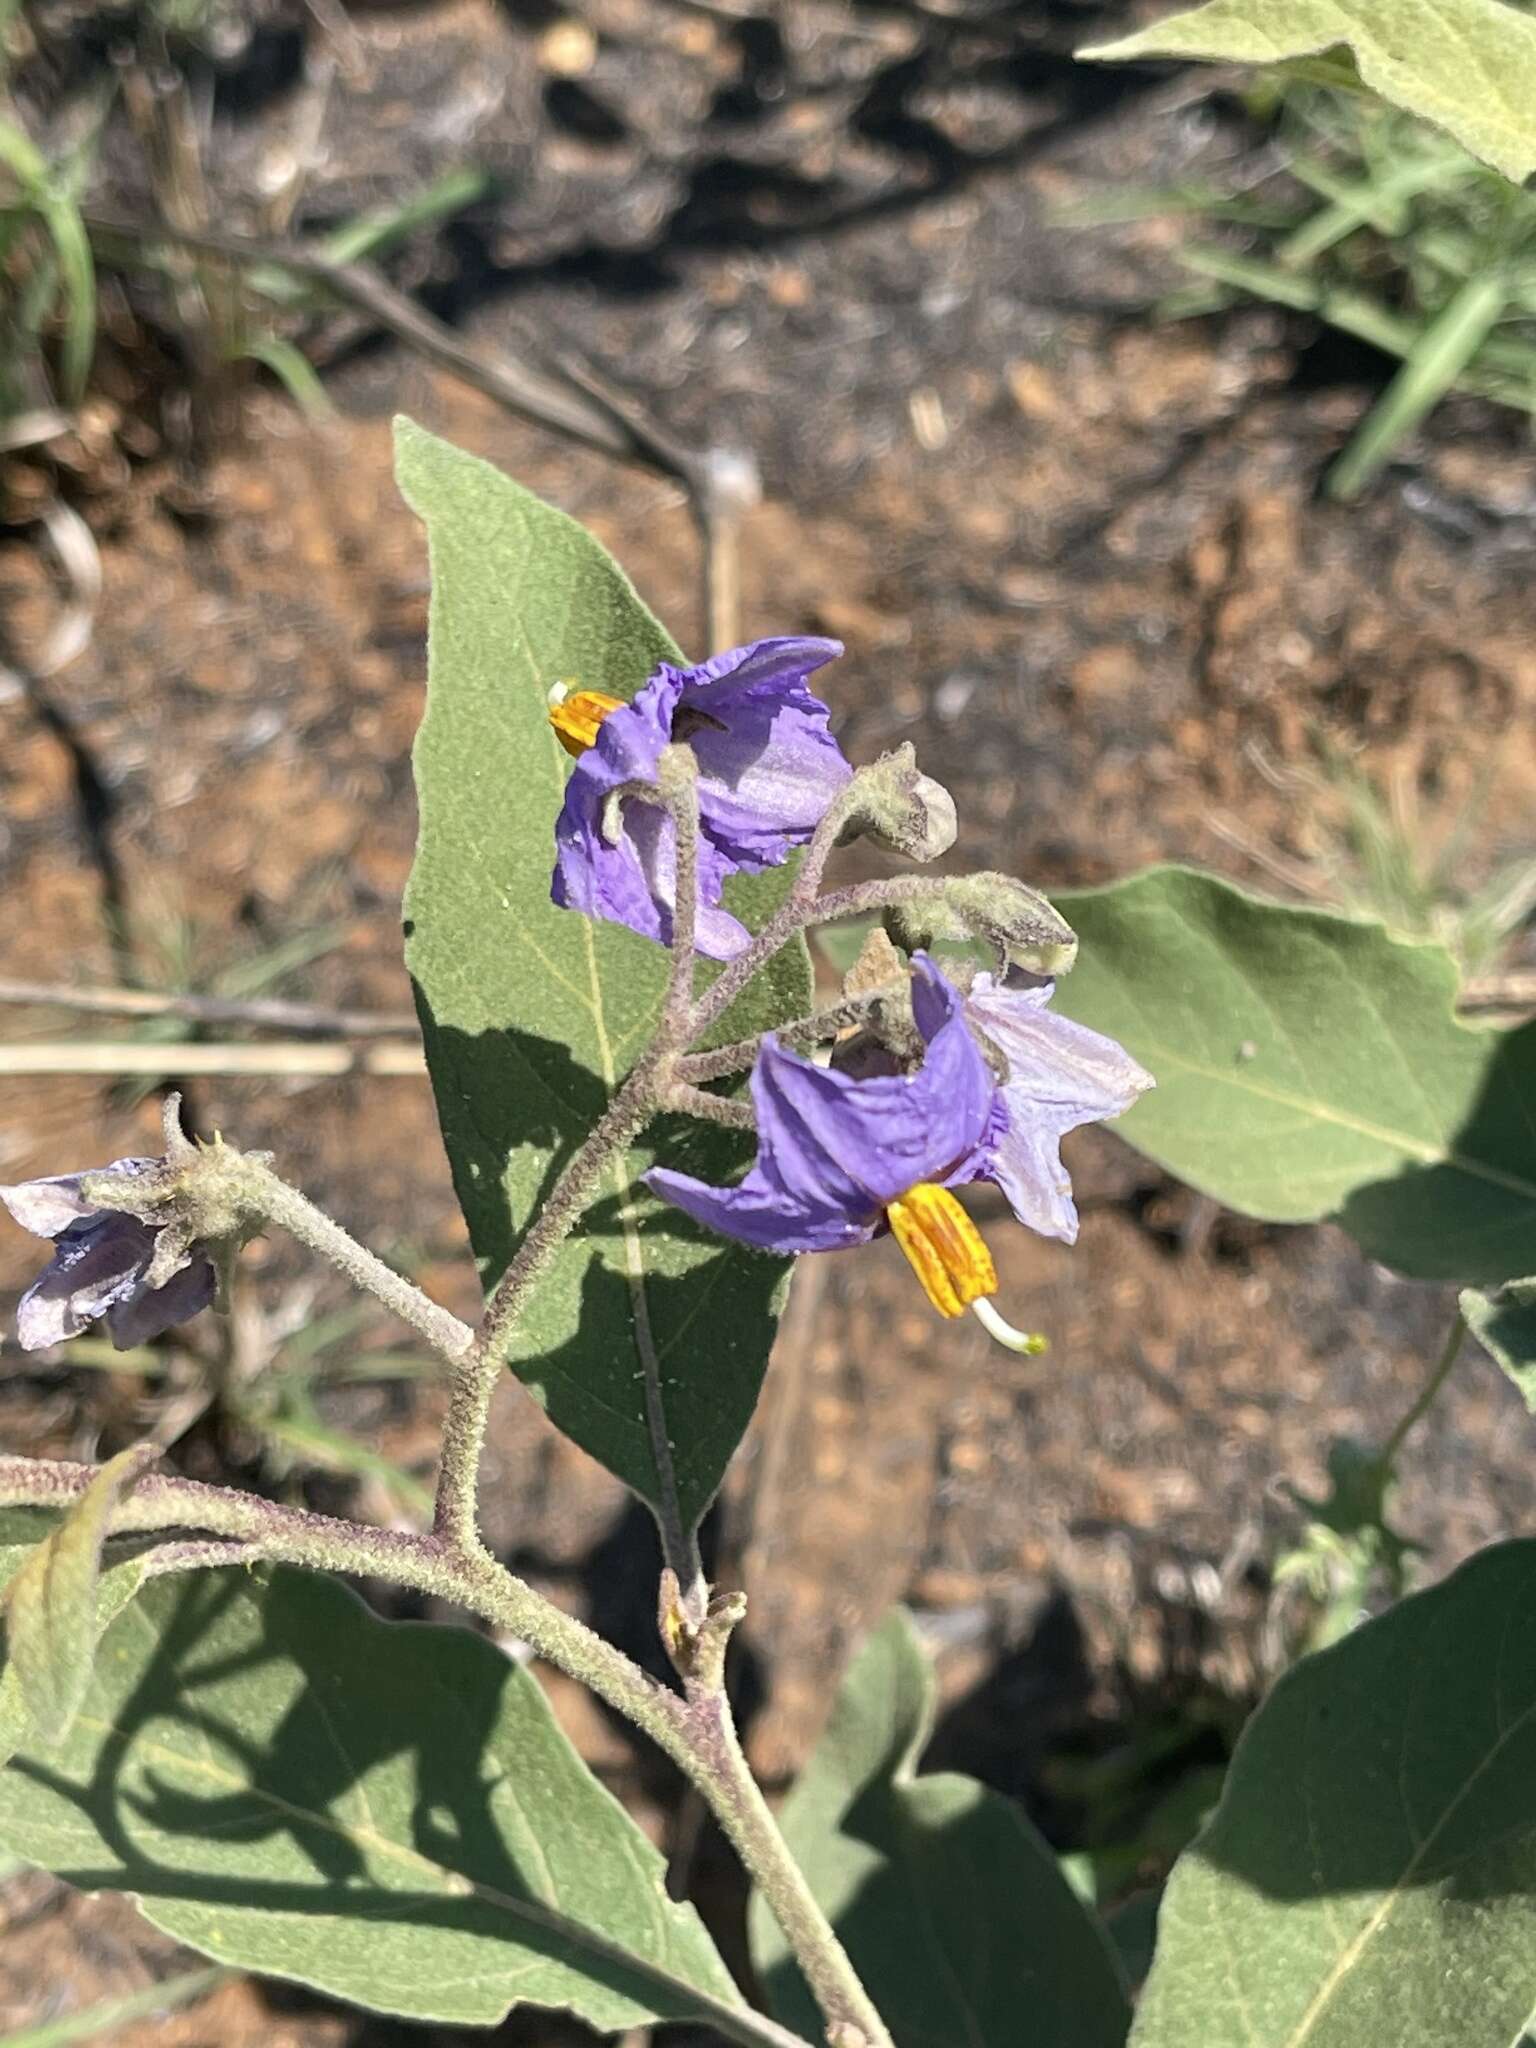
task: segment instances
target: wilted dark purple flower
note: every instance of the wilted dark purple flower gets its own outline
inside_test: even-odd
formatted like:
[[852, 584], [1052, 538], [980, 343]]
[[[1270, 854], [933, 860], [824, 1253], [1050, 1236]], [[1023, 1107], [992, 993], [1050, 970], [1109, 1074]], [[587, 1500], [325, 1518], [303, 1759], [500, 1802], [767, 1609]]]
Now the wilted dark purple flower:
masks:
[[555, 903], [620, 923], [665, 944], [670, 943], [675, 895], [675, 834], [665, 809], [625, 788], [655, 784], [661, 751], [671, 742], [687, 743], [697, 760], [700, 827], [697, 949], [712, 958], [730, 959], [747, 944], [750, 934], [719, 902], [726, 877], [780, 864], [807, 841], [852, 772], [828, 727], [828, 708], [807, 689], [806, 677], [842, 652], [840, 642], [817, 638], [775, 638], [733, 649], [689, 670], [663, 663], [628, 704], [580, 689], [552, 705], [551, 721], [576, 760], [556, 828], [557, 857], [551, 892]]
[[1081, 1125], [1118, 1116], [1155, 1082], [1115, 1041], [1050, 1010], [1053, 982], [1008, 988], [983, 971], [975, 976], [965, 1002], [965, 1015], [1002, 1054], [1008, 1070], [1001, 1094], [1007, 1113], [1005, 1126], [995, 1145], [987, 1175], [998, 1183], [1020, 1221], [1043, 1236], [1075, 1242], [1079, 1220], [1060, 1153], [1060, 1138]]
[[127, 1157], [93, 1173], [44, 1178], [0, 1188], [0, 1198], [23, 1229], [55, 1241], [54, 1258], [23, 1296], [17, 1314], [17, 1340], [25, 1350], [39, 1350], [73, 1336], [104, 1316], [116, 1349], [129, 1349], [190, 1318], [214, 1299], [216, 1278], [213, 1265], [200, 1245], [180, 1241], [180, 1226], [147, 1222], [132, 1214], [95, 1205], [82, 1194], [82, 1180], [115, 1175], [132, 1182], [158, 1169], [160, 1161]]

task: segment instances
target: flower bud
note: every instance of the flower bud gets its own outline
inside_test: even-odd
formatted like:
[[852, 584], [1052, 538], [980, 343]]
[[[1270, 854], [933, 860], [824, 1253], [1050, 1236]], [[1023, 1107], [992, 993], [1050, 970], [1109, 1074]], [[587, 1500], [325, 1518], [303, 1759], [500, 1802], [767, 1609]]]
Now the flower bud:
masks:
[[852, 793], [853, 798], [843, 838], [866, 837], [883, 848], [919, 862], [933, 861], [953, 847], [957, 832], [957, 815], [953, 798], [943, 786], [917, 769], [913, 747], [909, 741], [857, 773]]
[[981, 940], [995, 952], [1002, 967], [1015, 967], [1046, 977], [1068, 972], [1076, 958], [1076, 936], [1043, 895], [1011, 877], [991, 871], [950, 879], [933, 898], [902, 905], [886, 913], [886, 926], [896, 941], [910, 951]]

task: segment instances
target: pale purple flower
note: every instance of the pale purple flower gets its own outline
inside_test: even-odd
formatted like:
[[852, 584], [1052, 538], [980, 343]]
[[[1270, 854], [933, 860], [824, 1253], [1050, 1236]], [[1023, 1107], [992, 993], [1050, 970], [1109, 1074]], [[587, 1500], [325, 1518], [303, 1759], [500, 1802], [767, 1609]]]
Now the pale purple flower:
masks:
[[[174, 1238], [166, 1242], [167, 1225], [150, 1223], [123, 1211], [94, 1206], [82, 1193], [83, 1174], [71, 1174], [0, 1187], [0, 1198], [22, 1228], [55, 1242], [54, 1258], [20, 1300], [17, 1317], [17, 1339], [23, 1350], [40, 1350], [78, 1334], [104, 1316], [115, 1347], [124, 1350], [145, 1342], [194, 1315], [214, 1299], [216, 1273], [204, 1251], [194, 1243], [176, 1253]], [[159, 1168], [158, 1160], [126, 1157], [97, 1172], [135, 1180]]]
[[[890, 1206], [924, 1183], [951, 1188], [984, 1178], [997, 1183], [1022, 1223], [1045, 1236], [1074, 1241], [1079, 1223], [1058, 1146], [1066, 1131], [1122, 1112], [1153, 1080], [1115, 1042], [1047, 1009], [1053, 983], [1009, 989], [981, 972], [963, 997], [925, 953], [912, 962], [912, 1013], [926, 1048], [922, 1063], [912, 1074], [859, 1077], [805, 1059], [766, 1036], [750, 1079], [758, 1131], [758, 1157], [740, 1184], [721, 1189], [664, 1168], [645, 1176], [650, 1188], [709, 1227], [763, 1249], [784, 1254], [835, 1249], [866, 1241], [885, 1229]], [[979, 1029], [1007, 1062], [1001, 1081], [974, 1034]]]
[[965, 999], [965, 1017], [1001, 1052], [1008, 1069], [1001, 1096], [1007, 1115], [988, 1168], [1021, 1222], [1043, 1236], [1074, 1242], [1078, 1233], [1078, 1216], [1060, 1154], [1060, 1138], [1081, 1125], [1118, 1116], [1155, 1082], [1115, 1041], [1047, 1008], [1055, 987], [1048, 981], [1017, 987], [1000, 986], [988, 972], [978, 972]]
[[785, 1254], [838, 1249], [866, 1241], [885, 1229], [887, 1207], [923, 1182], [951, 1188], [985, 1175], [1001, 1116], [997, 1081], [965, 1022], [962, 997], [926, 955], [913, 958], [912, 1010], [926, 1053], [915, 1073], [858, 1078], [799, 1056], [770, 1035], [764, 1039], [750, 1080], [758, 1131], [758, 1158], [743, 1180], [734, 1187], [715, 1187], [665, 1168], [654, 1169], [645, 1176], [648, 1186], [705, 1225], [763, 1249]]
[[654, 785], [661, 751], [670, 742], [687, 743], [697, 761], [700, 814], [698, 952], [724, 961], [742, 950], [751, 935], [720, 903], [726, 877], [778, 865], [807, 840], [852, 772], [829, 728], [827, 707], [807, 689], [806, 677], [843, 651], [836, 640], [803, 637], [761, 640], [723, 653], [692, 669], [662, 664], [629, 702], [608, 711], [570, 775], [556, 830], [557, 857], [551, 892], [555, 903], [623, 924], [664, 944], [670, 943], [675, 892], [675, 835], [666, 811], [639, 795], [618, 795], [627, 785]]

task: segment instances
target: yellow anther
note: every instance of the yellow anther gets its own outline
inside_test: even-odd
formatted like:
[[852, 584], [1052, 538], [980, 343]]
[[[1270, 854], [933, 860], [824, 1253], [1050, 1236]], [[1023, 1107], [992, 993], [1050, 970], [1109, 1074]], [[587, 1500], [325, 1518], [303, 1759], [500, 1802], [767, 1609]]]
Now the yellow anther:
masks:
[[549, 694], [549, 720], [562, 745], [569, 754], [578, 757], [595, 743], [602, 720], [624, 701], [602, 691], [573, 689], [564, 684], [556, 684]]
[[992, 1257], [975, 1224], [950, 1190], [931, 1183], [919, 1183], [887, 1207], [889, 1225], [934, 1307], [946, 1317], [958, 1317], [969, 1304], [996, 1291], [998, 1283]]

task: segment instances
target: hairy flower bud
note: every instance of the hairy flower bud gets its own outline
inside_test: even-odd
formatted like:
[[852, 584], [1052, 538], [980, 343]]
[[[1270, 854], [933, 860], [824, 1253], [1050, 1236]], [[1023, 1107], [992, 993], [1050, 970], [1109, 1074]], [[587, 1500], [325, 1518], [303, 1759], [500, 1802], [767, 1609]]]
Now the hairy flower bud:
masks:
[[885, 922], [895, 941], [911, 951], [978, 940], [993, 949], [1002, 968], [1016, 967], [1037, 975], [1054, 976], [1069, 971], [1076, 957], [1076, 936], [1043, 895], [1011, 877], [996, 872], [984, 872], [948, 880], [940, 894], [888, 910]]
[[957, 832], [957, 814], [953, 798], [943, 786], [917, 769], [913, 745], [909, 741], [857, 773], [844, 838], [864, 837], [887, 850], [919, 862], [933, 861], [953, 847]]

